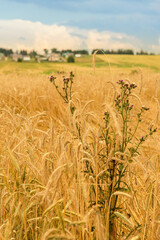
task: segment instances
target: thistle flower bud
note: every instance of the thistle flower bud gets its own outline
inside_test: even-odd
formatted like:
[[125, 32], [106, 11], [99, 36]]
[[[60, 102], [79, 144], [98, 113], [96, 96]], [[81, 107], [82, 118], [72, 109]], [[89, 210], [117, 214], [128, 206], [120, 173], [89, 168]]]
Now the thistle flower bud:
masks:
[[51, 77], [49, 78], [52, 83], [53, 80], [53, 76], [49, 76]]
[[70, 77], [74, 77], [74, 75], [72, 71], [70, 73]]
[[142, 106], [142, 108], [143, 110], [148, 111], [150, 109], [148, 107]]
[[145, 141], [145, 137], [143, 135], [142, 138], [140, 140], [141, 142]]

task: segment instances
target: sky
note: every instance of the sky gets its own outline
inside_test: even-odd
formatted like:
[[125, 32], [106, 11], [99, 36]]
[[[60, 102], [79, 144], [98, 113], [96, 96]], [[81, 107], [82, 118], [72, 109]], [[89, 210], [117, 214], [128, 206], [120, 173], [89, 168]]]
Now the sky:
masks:
[[22, 49], [30, 50], [34, 49], [38, 51], [42, 50], [45, 48], [49, 49], [53, 48], [64, 49], [86, 49], [91, 50], [96, 48], [111, 49], [117, 49], [121, 48], [126, 49], [130, 48], [136, 51], [138, 51], [142, 49], [151, 52], [160, 53], [160, 0], [0, 0], [0, 47], [11, 48], [15, 50]]

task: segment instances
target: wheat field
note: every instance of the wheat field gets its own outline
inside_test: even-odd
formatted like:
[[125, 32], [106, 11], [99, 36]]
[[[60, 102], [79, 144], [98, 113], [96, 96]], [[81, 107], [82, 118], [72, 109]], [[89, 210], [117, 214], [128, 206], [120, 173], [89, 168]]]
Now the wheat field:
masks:
[[[160, 153], [159, 112], [160, 90], [159, 84], [160, 74], [147, 69], [137, 68], [136, 72], [115, 68], [90, 68], [71, 65], [56, 65], [57, 73], [53, 70], [53, 74], [57, 77], [56, 81], [61, 88], [63, 75], [68, 76], [70, 71], [74, 72], [73, 96], [72, 100], [77, 109], [72, 116], [69, 110], [69, 104], [65, 103], [49, 80], [47, 75], [31, 69], [20, 71], [12, 70], [8, 72], [9, 66], [0, 71], [1, 98], [0, 105], [0, 233], [0, 239], [25, 240], [73, 239], [82, 240], [127, 239], [156, 240], [160, 239]], [[99, 153], [104, 147], [104, 142], [100, 137], [100, 130], [103, 125], [104, 112], [109, 111], [116, 135], [118, 139], [122, 131], [120, 121], [114, 110], [114, 99], [118, 87], [116, 82], [120, 79], [126, 79], [130, 82], [135, 82], [138, 86], [132, 99], [136, 111], [141, 104], [151, 109], [144, 113], [140, 126], [137, 133], [137, 138], [144, 135], [152, 125], [158, 128], [157, 132], [148, 138], [139, 149], [139, 153], [128, 166], [128, 170], [125, 180], [130, 186], [130, 192], [119, 195], [119, 201], [124, 214], [116, 217], [114, 228], [116, 235], [108, 235], [108, 210], [106, 205], [104, 215], [99, 207], [97, 186], [98, 178], [105, 169], [99, 163]], [[85, 174], [85, 161], [92, 165], [95, 173], [95, 177]], [[76, 129], [77, 121], [81, 125], [81, 139], [77, 138]], [[95, 186], [95, 194], [90, 190]], [[133, 119], [131, 126], [135, 124]], [[92, 200], [96, 204], [91, 204]]]

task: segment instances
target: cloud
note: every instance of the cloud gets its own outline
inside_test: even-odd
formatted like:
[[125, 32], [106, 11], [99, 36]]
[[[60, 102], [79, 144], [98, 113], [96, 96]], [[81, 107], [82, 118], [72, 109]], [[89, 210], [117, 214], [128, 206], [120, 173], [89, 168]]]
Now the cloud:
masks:
[[160, 12], [159, 4], [160, 0], [131, 0], [133, 1], [125, 0], [83, 0], [79, 1], [73, 0], [8, 0], [0, 0], [1, 12], [0, 19], [20, 19], [32, 21], [39, 21], [45, 24], [55, 24], [67, 26], [77, 27], [83, 29], [92, 29], [96, 28], [100, 31], [108, 30], [112, 32], [122, 32], [128, 35], [133, 35], [139, 38], [143, 39], [144, 43], [148, 43], [150, 40], [150, 44], [154, 44], [159, 33], [160, 25]]
[[125, 48], [131, 48], [136, 50], [141, 48], [141, 42], [136, 37], [128, 35], [123, 33], [118, 33], [107, 31], [100, 31], [92, 29], [91, 30], [81, 29], [73, 27], [68, 27], [61, 25], [54, 24], [52, 25], [47, 25], [40, 22], [34, 22], [23, 20], [18, 19], [16, 20], [0, 20], [0, 46], [3, 47], [17, 49], [25, 49], [29, 50], [34, 49], [41, 51], [45, 48], [50, 49], [54, 47], [61, 49], [68, 49], [66, 48], [75, 49], [87, 48], [90, 50], [96, 48], [112, 49]]
[[157, 45], [152, 45], [152, 51], [154, 52], [158, 52], [156, 53], [160, 54], [160, 38], [159, 36], [158, 43]]

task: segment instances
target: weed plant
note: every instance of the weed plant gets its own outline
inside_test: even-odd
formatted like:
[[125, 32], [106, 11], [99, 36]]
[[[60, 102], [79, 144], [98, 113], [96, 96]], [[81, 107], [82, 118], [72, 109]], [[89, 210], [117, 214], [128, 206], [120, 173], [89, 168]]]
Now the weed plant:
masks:
[[[149, 107], [141, 106], [141, 107], [136, 115], [135, 124], [132, 124], [133, 115], [132, 112], [135, 106], [131, 103], [131, 99], [134, 89], [138, 87], [135, 83], [131, 83], [128, 81], [119, 80], [117, 83], [119, 87], [119, 91], [114, 101], [114, 110], [121, 124], [120, 137], [117, 137], [116, 130], [109, 112], [105, 112], [103, 120], [104, 122], [103, 126], [100, 126], [100, 132], [99, 141], [103, 141], [105, 143], [103, 148], [99, 149], [97, 157], [93, 152], [92, 146], [94, 146], [94, 142], [91, 142], [86, 148], [85, 144], [82, 140], [80, 123], [77, 124], [77, 134], [83, 145], [83, 149], [87, 152], [83, 155], [86, 159], [83, 171], [85, 178], [92, 179], [95, 184], [90, 184], [90, 203], [89, 208], [94, 206], [98, 207], [104, 222], [107, 220], [106, 230], [107, 229], [106, 239], [121, 239], [124, 235], [123, 224], [126, 229], [127, 227], [126, 235], [126, 239], [135, 233], [140, 232], [141, 227], [140, 223], [133, 226], [129, 219], [125, 215], [126, 210], [119, 199], [123, 196], [130, 198], [132, 198], [132, 189], [127, 180], [127, 175], [130, 174], [130, 175], [134, 174], [131, 170], [129, 173], [129, 164], [133, 162], [134, 157], [139, 156], [139, 149], [143, 143], [147, 140], [147, 138], [157, 131], [157, 128], [150, 127], [149, 132], [145, 135], [137, 138], [137, 132], [142, 119], [143, 112], [149, 110]], [[74, 75], [71, 71], [70, 77], [63, 79], [63, 87], [61, 91], [55, 81], [55, 77], [51, 76], [50, 79], [57, 91], [64, 101], [64, 103], [69, 103], [72, 99], [72, 88], [74, 79]], [[91, 154], [93, 158], [97, 158], [95, 167], [90, 160], [86, 158], [87, 154]], [[71, 114], [73, 115], [76, 108], [75, 106], [70, 105]], [[119, 225], [117, 230], [117, 218], [121, 218], [121, 228]], [[91, 226], [93, 233], [95, 229], [95, 225]]]

